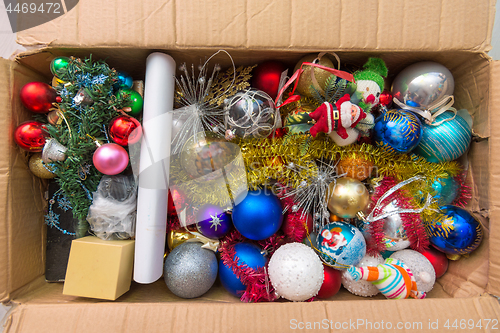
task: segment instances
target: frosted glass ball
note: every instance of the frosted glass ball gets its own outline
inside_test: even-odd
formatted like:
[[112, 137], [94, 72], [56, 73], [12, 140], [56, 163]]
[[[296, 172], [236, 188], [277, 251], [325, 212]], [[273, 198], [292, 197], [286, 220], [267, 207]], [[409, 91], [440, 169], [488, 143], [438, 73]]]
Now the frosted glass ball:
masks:
[[279, 296], [292, 301], [305, 301], [317, 295], [322, 285], [324, 277], [323, 264], [313, 249], [301, 243], [290, 243], [282, 246], [273, 254], [268, 265], [269, 273], [269, 277], [272, 284]]
[[[369, 281], [362, 281], [364, 280], [357, 281], [353, 280], [347, 270], [343, 270], [341, 280], [342, 284], [348, 291], [357, 296], [370, 297], [377, 295], [380, 292], [378, 288]], [[376, 266], [384, 263], [384, 259], [379, 255], [375, 256], [365, 255], [356, 267]]]
[[436, 277], [435, 271], [433, 266], [431, 262], [422, 254], [416, 251], [407, 249], [393, 253], [390, 257], [401, 261], [409, 267], [416, 280], [417, 286], [418, 291], [423, 292], [429, 292], [433, 287], [435, 283]]

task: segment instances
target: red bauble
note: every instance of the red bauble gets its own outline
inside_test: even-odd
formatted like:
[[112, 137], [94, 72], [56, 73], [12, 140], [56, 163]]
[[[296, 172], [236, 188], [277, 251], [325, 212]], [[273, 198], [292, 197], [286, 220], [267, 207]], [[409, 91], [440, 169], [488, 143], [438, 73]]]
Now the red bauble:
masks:
[[280, 62], [276, 61], [266, 61], [257, 66], [254, 70], [251, 83], [251, 86], [257, 89], [261, 90], [265, 92], [274, 100], [276, 99], [278, 91], [280, 79], [282, 72], [286, 70], [285, 65]]
[[185, 194], [175, 187], [173, 187], [169, 189], [168, 196], [168, 211], [167, 209], [168, 215], [172, 216], [177, 214], [177, 211], [182, 211], [186, 206], [187, 202]]
[[[289, 211], [285, 214], [281, 228], [286, 236], [290, 239], [295, 242], [301, 242], [307, 237], [307, 233], [312, 232], [313, 224], [313, 219], [311, 215], [307, 212], [302, 218], [302, 210], [298, 210], [300, 211], [294, 212]], [[305, 226], [305, 225], [307, 225], [307, 231]]]
[[23, 149], [30, 152], [41, 152], [45, 144], [45, 138], [49, 136], [44, 129], [44, 124], [40, 122], [36, 121], [27, 121], [20, 124], [16, 129], [14, 135], [15, 142]]
[[381, 94], [379, 98], [379, 104], [388, 108], [389, 108], [392, 103], [393, 97], [391, 93], [389, 91], [385, 90], [381, 93]]
[[425, 251], [421, 251], [420, 253], [424, 255], [431, 263], [434, 268], [436, 274], [436, 278], [438, 278], [442, 276], [446, 273], [448, 266], [448, 259], [445, 254], [439, 251], [432, 247], [429, 247], [429, 249]]
[[324, 280], [322, 285], [318, 293], [317, 297], [323, 299], [327, 299], [333, 296], [340, 290], [341, 284], [341, 272], [328, 266], [324, 265]]
[[140, 139], [142, 135], [142, 127], [139, 121], [132, 117], [123, 115], [115, 118], [110, 122], [109, 128], [109, 132], [111, 137], [114, 142], [120, 145], [125, 146], [137, 143]]
[[281, 127], [283, 128], [278, 128], [273, 131], [268, 137], [269, 139], [276, 138], [281, 138], [286, 134], [288, 133], [288, 128], [286, 127]]
[[22, 102], [30, 111], [38, 113], [47, 113], [52, 107], [52, 103], [55, 103], [57, 95], [55, 90], [49, 85], [45, 83], [41, 82], [31, 82], [22, 87], [20, 94], [20, 98]]

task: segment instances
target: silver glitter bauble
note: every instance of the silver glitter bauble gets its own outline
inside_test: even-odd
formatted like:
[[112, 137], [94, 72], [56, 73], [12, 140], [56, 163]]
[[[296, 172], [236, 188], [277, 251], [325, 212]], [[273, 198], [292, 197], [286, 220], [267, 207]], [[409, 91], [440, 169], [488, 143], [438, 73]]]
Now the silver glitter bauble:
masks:
[[390, 256], [390, 258], [397, 259], [401, 261], [409, 267], [415, 278], [417, 285], [418, 291], [423, 292], [429, 292], [433, 287], [435, 283], [436, 277], [435, 271], [433, 266], [429, 260], [422, 254], [416, 251], [407, 249], [405, 250], [397, 251]]
[[401, 102], [412, 107], [421, 107], [426, 108], [430, 105], [441, 100], [447, 95], [453, 95], [454, 89], [454, 79], [450, 71], [444, 66], [435, 62], [419, 62], [407, 67], [397, 75], [392, 84], [392, 95]]
[[256, 89], [248, 89], [235, 94], [226, 101], [225, 100], [226, 121], [228, 128], [232, 130], [235, 135], [244, 138], [264, 138], [270, 135], [273, 131], [275, 127], [276, 111], [274, 103], [271, 97], [264, 92]]
[[197, 242], [187, 242], [178, 246], [167, 256], [164, 267], [164, 279], [169, 290], [177, 296], [184, 298], [196, 298], [206, 293], [211, 288], [215, 281], [217, 276], [218, 266], [217, 260], [213, 251], [201, 248], [202, 244]]

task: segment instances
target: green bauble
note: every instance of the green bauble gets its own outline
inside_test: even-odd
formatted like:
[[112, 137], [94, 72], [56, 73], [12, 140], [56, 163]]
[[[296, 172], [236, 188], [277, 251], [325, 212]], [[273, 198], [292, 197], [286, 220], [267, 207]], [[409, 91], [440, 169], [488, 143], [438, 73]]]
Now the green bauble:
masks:
[[59, 70], [63, 69], [67, 67], [70, 61], [71, 60], [67, 57], [61, 56], [62, 57], [57, 57], [54, 59], [52, 61], [50, 65], [50, 69], [53, 75], [57, 77], [59, 77], [57, 74]]
[[142, 111], [144, 102], [142, 97], [139, 93], [134, 90], [130, 89], [124, 89], [117, 92], [117, 96], [126, 94], [130, 96], [131, 103], [127, 106], [131, 108], [131, 111], [128, 112], [128, 115], [134, 117], [138, 117]]

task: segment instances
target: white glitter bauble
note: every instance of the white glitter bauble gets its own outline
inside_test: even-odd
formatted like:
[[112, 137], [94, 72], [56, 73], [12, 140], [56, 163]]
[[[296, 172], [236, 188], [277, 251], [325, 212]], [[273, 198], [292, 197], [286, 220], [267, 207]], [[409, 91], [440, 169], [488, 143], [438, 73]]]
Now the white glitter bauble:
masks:
[[435, 271], [430, 261], [422, 254], [416, 251], [407, 249], [393, 253], [390, 257], [401, 261], [409, 267], [416, 280], [417, 286], [418, 291], [423, 292], [429, 292], [433, 287], [435, 283], [436, 277]]
[[[342, 272], [341, 278], [342, 284], [348, 291], [357, 296], [370, 297], [377, 295], [380, 292], [378, 288], [369, 281], [364, 281], [362, 280], [358, 281], [354, 281], [346, 270]], [[356, 267], [376, 266], [384, 263], [384, 259], [379, 254], [375, 257], [369, 255], [365, 255], [360, 262]]]
[[316, 296], [322, 285], [324, 277], [323, 264], [313, 249], [301, 243], [290, 243], [282, 246], [271, 256], [268, 267], [270, 280], [278, 295], [286, 299], [293, 301], [304, 301]]

